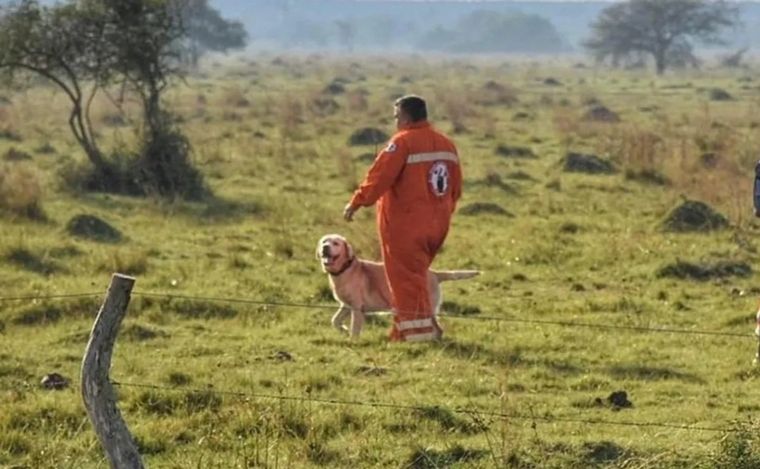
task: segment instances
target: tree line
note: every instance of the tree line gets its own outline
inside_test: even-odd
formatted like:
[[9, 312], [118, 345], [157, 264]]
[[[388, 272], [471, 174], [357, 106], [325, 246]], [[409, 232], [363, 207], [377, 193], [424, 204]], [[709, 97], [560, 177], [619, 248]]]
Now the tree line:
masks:
[[[208, 194], [200, 173], [189, 163], [190, 146], [171, 111], [165, 108], [161, 97], [173, 81], [187, 73], [206, 51], [223, 51], [246, 46], [248, 34], [242, 23], [225, 19], [204, 0], [67, 0], [48, 7], [35, 0], [21, 0], [0, 9], [0, 77], [10, 82], [24, 83], [30, 74], [42, 77], [60, 89], [69, 100], [68, 126], [92, 166], [83, 183], [86, 189], [141, 195], [152, 193], [162, 196], [201, 199]], [[694, 49], [696, 43], [721, 43], [721, 32], [738, 24], [738, 6], [722, 0], [628, 0], [605, 7], [591, 26], [591, 36], [583, 45], [598, 62], [616, 66], [652, 60], [658, 75], [676, 65], [695, 62]], [[534, 53], [562, 48], [562, 40], [549, 22], [534, 15], [514, 14], [494, 14], [482, 11], [463, 16], [455, 28], [436, 28], [421, 39], [422, 46], [434, 50], [506, 52], [515, 51], [510, 45], [519, 42], [531, 43]], [[89, 113], [96, 95], [114, 88], [138, 97], [141, 113], [138, 125], [139, 145], [125, 154], [102, 151]], [[356, 35], [356, 25], [348, 21], [335, 24], [342, 42], [350, 46]], [[741, 58], [739, 54], [731, 59], [737, 63]]]

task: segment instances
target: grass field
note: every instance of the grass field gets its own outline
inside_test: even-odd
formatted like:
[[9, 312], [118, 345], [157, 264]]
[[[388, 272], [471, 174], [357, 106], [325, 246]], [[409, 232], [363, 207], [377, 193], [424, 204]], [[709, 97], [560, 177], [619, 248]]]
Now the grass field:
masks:
[[[498, 59], [348, 58], [264, 55], [211, 61], [171, 92], [166, 103], [178, 114], [214, 198], [198, 203], [80, 192], [69, 182], [85, 158], [68, 133], [66, 99], [46, 85], [0, 90], [0, 287], [0, 467], [59, 468], [108, 467], [79, 397], [79, 368], [91, 325], [113, 271], [136, 276], [135, 292], [117, 344], [111, 376], [119, 385], [120, 407], [149, 467], [488, 467], [625, 468], [760, 467], [756, 422], [758, 369], [751, 364], [757, 344], [752, 336], [758, 293], [758, 222], [752, 216], [753, 165], [760, 156], [760, 85], [756, 69], [677, 72], [659, 79], [644, 71], [609, 71], [560, 62]], [[428, 98], [433, 122], [456, 140], [463, 163], [466, 187], [447, 242], [434, 267], [481, 269], [481, 278], [444, 285], [446, 338], [438, 344], [389, 344], [386, 339], [388, 317], [374, 318], [356, 343], [341, 336], [328, 325], [333, 309], [307, 305], [334, 305], [313, 249], [323, 233], [343, 233], [366, 259], [379, 257], [373, 210], [360, 211], [354, 224], [342, 221], [341, 211], [379, 145], [348, 145], [352, 132], [370, 126], [392, 134], [392, 100], [410, 91]], [[710, 231], [671, 232], [661, 228], [669, 213], [686, 201], [702, 201], [728, 220], [728, 227]], [[105, 148], [129, 147], [135, 136], [106, 98], [96, 103], [95, 120]], [[101, 242], [71, 235], [66, 226], [77, 215], [95, 215], [120, 231], [120, 240]], [[612, 165], [609, 174], [566, 171], [568, 153], [591, 154]], [[63, 391], [42, 390], [39, 379], [55, 370], [73, 382]], [[632, 407], [611, 407], [607, 396], [625, 390]], [[8, 299], [92, 292], [92, 297]], [[684, 333], [710, 330], [724, 335]], [[661, 327], [682, 332], [652, 332]]]

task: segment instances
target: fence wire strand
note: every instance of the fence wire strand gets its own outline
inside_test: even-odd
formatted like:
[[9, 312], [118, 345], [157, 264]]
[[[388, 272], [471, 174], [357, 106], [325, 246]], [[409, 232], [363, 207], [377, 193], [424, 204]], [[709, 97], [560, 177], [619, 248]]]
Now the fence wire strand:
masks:
[[[604, 324], [599, 324], [570, 321], [510, 318], [497, 316], [469, 315], [446, 313], [441, 313], [439, 317], [469, 320], [506, 322], [541, 325], [552, 325], [568, 327], [576, 327], [619, 330], [629, 330], [641, 332], [687, 334], [750, 338], [756, 338], [753, 333], [744, 333], [664, 327], [633, 326]], [[294, 307], [314, 309], [329, 309], [333, 310], [337, 307], [332, 305], [286, 302], [274, 302], [241, 298], [213, 297], [186, 295], [176, 295], [164, 293], [146, 292], [133, 292], [133, 295], [148, 297], [160, 297], [170, 299], [176, 298], [181, 299], [199, 301], [242, 303], [264, 306], [281, 307]]]
[[85, 292], [83, 293], [56, 294], [19, 296], [0, 297], [0, 302], [23, 301], [30, 301], [54, 299], [66, 299], [86, 297], [104, 296], [104, 292], [91, 292], [89, 293]]
[[428, 411], [432, 408], [446, 410], [457, 414], [474, 415], [504, 419], [510, 419], [528, 421], [543, 421], [549, 423], [557, 422], [596, 425], [661, 428], [691, 431], [702, 431], [728, 433], [739, 431], [730, 427], [716, 427], [670, 423], [648, 422], [617, 421], [601, 419], [587, 419], [546, 415], [528, 415], [498, 412], [472, 408], [450, 408], [436, 404], [422, 405], [403, 404], [378, 401], [360, 401], [318, 397], [253, 393], [241, 391], [217, 390], [210, 386], [205, 388], [172, 387], [154, 384], [133, 382], [123, 382], [111, 380], [112, 384], [119, 387], [148, 389], [173, 392], [209, 392], [222, 396], [226, 395], [243, 398], [264, 399], [315, 403], [329, 405], [380, 408], [385, 408], [412, 411]]
[[[612, 330], [623, 330], [647, 333], [660, 333], [748, 338], [757, 339], [756, 335], [752, 333], [743, 333], [723, 331], [678, 328], [665, 326], [661, 327], [603, 324], [573, 321], [513, 318], [489, 315], [465, 315], [441, 312], [440, 317], [461, 320], [488, 321], [540, 325], [547, 325], [576, 328], [586, 328]], [[271, 301], [248, 298], [206, 296], [153, 292], [134, 291], [131, 295], [140, 297], [153, 298], [178, 299], [190, 301], [200, 301], [245, 304], [268, 307], [280, 307], [335, 310], [336, 306], [322, 304], [279, 301]], [[93, 292], [91, 293], [82, 293], [20, 296], [12, 297], [0, 297], [0, 302], [63, 299], [102, 296], [104, 292]], [[382, 315], [382, 313], [371, 313], [375, 315]]]

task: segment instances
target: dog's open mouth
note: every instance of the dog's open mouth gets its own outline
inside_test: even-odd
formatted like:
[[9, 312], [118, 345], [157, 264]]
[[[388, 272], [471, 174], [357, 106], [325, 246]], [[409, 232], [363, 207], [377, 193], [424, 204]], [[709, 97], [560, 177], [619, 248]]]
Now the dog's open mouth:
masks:
[[334, 263], [338, 256], [331, 256], [328, 254], [323, 254], [322, 257], [322, 262], [323, 266], [330, 266]]

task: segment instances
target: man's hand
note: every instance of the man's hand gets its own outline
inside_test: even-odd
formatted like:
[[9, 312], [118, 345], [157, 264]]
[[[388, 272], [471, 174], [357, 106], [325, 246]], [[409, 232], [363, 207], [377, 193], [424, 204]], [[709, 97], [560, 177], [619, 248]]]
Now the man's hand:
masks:
[[352, 207], [350, 203], [345, 206], [343, 213], [343, 216], [346, 221], [351, 222], [353, 219], [354, 214], [358, 209], [358, 207]]

